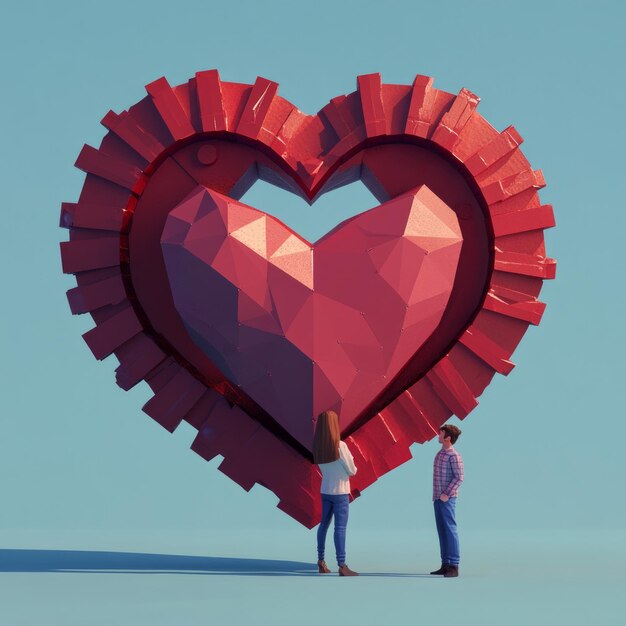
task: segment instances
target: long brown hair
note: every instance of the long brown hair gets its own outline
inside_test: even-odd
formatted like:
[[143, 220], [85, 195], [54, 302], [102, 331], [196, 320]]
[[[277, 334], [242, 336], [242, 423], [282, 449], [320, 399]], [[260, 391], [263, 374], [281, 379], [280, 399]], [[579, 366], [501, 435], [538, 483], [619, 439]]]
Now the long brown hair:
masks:
[[313, 450], [314, 461], [316, 464], [329, 463], [338, 460], [339, 456], [339, 446], [340, 438], [339, 419], [337, 413], [331, 410], [323, 412], [318, 416], [314, 435]]

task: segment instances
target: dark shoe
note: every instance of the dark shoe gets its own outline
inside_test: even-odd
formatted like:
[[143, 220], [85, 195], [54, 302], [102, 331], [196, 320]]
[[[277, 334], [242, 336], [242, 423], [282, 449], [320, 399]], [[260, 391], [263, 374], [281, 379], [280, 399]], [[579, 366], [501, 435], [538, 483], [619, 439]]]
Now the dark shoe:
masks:
[[324, 560], [318, 560], [318, 571], [320, 574], [324, 574], [331, 573], [331, 571], [327, 566]]
[[448, 565], [447, 569], [443, 575], [445, 576], [443, 577], [458, 577], [459, 575], [459, 566], [457, 565]]
[[356, 572], [352, 570], [346, 565], [344, 564], [345, 565], [339, 567], [339, 576], [357, 576], [360, 575]]
[[449, 566], [446, 564], [442, 564], [440, 568], [437, 570], [430, 572], [431, 575], [445, 575], [446, 571]]

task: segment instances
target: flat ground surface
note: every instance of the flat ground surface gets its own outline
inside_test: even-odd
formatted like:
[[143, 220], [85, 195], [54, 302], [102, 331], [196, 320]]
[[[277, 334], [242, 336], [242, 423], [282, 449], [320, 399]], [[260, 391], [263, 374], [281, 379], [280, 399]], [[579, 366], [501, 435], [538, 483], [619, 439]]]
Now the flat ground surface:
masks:
[[448, 623], [467, 625], [557, 625], [624, 624], [623, 597], [626, 580], [623, 565], [626, 554], [626, 531], [604, 531], [600, 533], [538, 531], [465, 533], [462, 537], [463, 560], [460, 579], [452, 580], [427, 575], [438, 564], [430, 532], [401, 530], [389, 536], [355, 530], [349, 534], [349, 564], [363, 575], [353, 579], [340, 579], [336, 574], [319, 576], [311, 559], [314, 534], [299, 530], [280, 537], [269, 531], [254, 531], [239, 535], [222, 532], [174, 534], [81, 533], [45, 535], [10, 533], [0, 552], [0, 624], [13, 626], [49, 624], [70, 625], [130, 625], [213, 624], [282, 625], [332, 623], [355, 624], [423, 623], [440, 619], [445, 611]]

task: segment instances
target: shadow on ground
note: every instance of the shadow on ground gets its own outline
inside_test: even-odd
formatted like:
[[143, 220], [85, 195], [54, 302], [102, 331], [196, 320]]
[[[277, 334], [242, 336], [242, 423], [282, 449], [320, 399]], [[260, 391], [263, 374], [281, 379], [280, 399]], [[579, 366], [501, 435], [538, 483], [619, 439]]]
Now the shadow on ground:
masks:
[[[70, 573], [174, 574], [235, 575], [246, 576], [318, 576], [316, 564], [296, 561], [199, 556], [174, 555], [122, 552], [61, 550], [0, 549], [0, 572], [23, 573], [29, 572]], [[428, 577], [428, 574], [381, 572], [361, 572], [361, 576], [392, 577]]]
[[158, 574], [162, 573], [201, 574], [254, 575], [279, 576], [294, 575], [304, 576], [317, 574], [317, 568], [314, 564], [293, 561], [197, 556], [95, 551], [7, 549], [0, 549], [0, 572], [57, 572]]

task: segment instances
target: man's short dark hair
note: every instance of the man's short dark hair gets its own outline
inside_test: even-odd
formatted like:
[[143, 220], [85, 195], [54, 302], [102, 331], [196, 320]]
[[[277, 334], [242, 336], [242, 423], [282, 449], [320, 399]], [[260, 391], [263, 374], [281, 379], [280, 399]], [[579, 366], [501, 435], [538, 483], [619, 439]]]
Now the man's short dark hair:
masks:
[[444, 438], [448, 438], [449, 437], [452, 444], [456, 442], [462, 431], [458, 427], [451, 425], [445, 424], [439, 429], [440, 433], [442, 430], [445, 433]]

